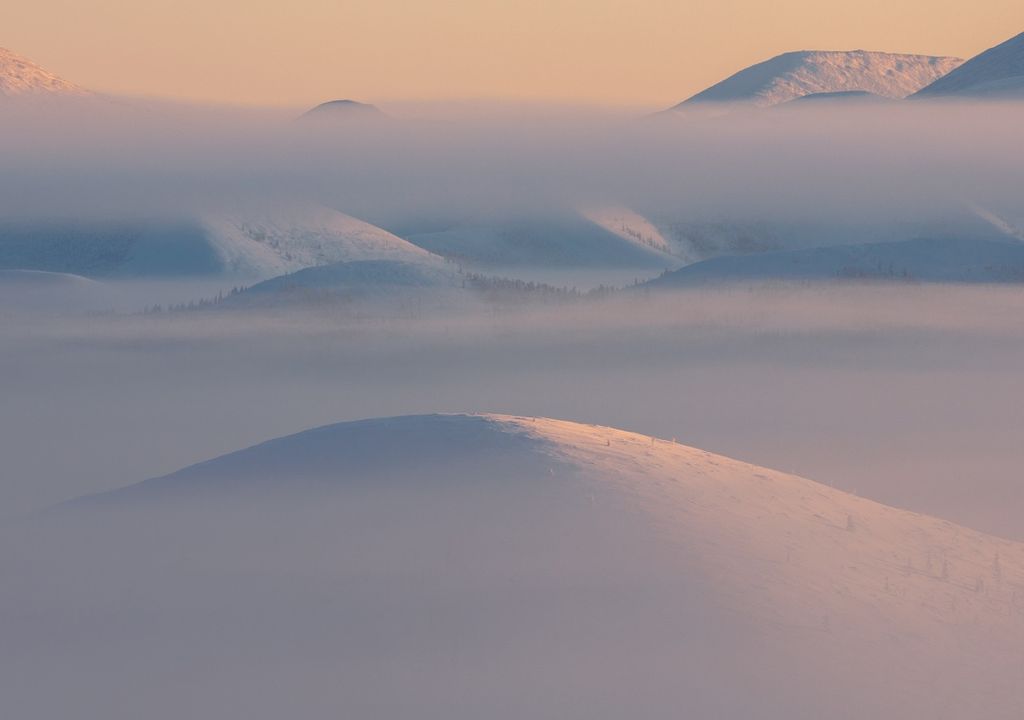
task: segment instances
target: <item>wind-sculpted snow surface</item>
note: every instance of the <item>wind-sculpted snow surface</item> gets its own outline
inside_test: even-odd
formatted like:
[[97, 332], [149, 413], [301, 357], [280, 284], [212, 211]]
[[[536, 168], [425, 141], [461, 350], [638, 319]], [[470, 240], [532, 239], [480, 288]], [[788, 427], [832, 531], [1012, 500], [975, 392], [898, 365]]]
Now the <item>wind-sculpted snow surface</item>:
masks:
[[52, 95], [83, 96], [88, 92], [76, 85], [45, 70], [33, 62], [6, 49], [0, 47], [0, 98]]
[[29, 526], [10, 527], [0, 552], [4, 572], [17, 568], [26, 581], [0, 588], [6, 637], [0, 655], [0, 682], [7, 707], [20, 719], [67, 715], [87, 718], [278, 717], [283, 713], [432, 718], [620, 717], [815, 718], [1017, 718], [1024, 708], [1018, 673], [1024, 654], [1024, 546], [667, 440], [596, 426], [539, 418], [496, 415], [425, 415], [342, 423], [283, 437], [136, 485], [59, 507]]
[[802, 51], [786, 53], [749, 67], [677, 105], [672, 109], [681, 110], [696, 103], [745, 103], [760, 106], [772, 106], [801, 97], [819, 93], [866, 92], [886, 98], [903, 98], [919, 90], [954, 69], [964, 61], [958, 58], [874, 52], [856, 51]]

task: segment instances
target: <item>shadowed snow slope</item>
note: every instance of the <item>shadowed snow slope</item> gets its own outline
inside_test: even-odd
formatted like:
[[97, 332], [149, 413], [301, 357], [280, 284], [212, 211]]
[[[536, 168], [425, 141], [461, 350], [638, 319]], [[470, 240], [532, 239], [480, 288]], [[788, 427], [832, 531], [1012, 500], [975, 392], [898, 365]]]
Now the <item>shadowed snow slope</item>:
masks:
[[918, 92], [915, 98], [987, 98], [991, 99], [1008, 98], [1024, 98], [1024, 32], [1002, 43], [979, 54]]
[[857, 51], [802, 51], [786, 53], [745, 69], [677, 105], [674, 109], [696, 103], [745, 103], [761, 106], [772, 106], [810, 94], [863, 91], [890, 98], [906, 97], [957, 67], [963, 61], [958, 58]]
[[591, 268], [610, 267], [637, 268], [665, 268], [679, 265], [681, 260], [673, 256], [663, 241], [643, 226], [635, 236], [623, 228], [621, 218], [608, 217], [604, 213], [591, 217], [570, 213], [560, 215], [477, 225], [460, 225], [439, 231], [409, 234], [409, 241], [432, 252], [481, 268], [527, 266]]
[[413, 263], [394, 260], [369, 260], [337, 263], [308, 268], [266, 280], [235, 294], [223, 301], [223, 306], [276, 306], [325, 302], [367, 300], [377, 303], [391, 301], [410, 301], [416, 298], [423, 299], [461, 287], [454, 269], [445, 266], [444, 262], [438, 259], [436, 263]]
[[19, 718], [54, 717], [74, 699], [75, 717], [179, 717], [189, 709], [220, 717], [276, 717], [290, 706], [313, 715], [344, 707], [346, 715], [388, 718], [620, 718], [626, 716], [720, 718], [1019, 718], [1024, 706], [1018, 671], [1024, 661], [1024, 545], [837, 491], [820, 484], [664, 440], [603, 427], [547, 419], [496, 415], [430, 415], [341, 423], [283, 437], [114, 492], [78, 500], [42, 518], [35, 534], [0, 544], [0, 562], [35, 568], [28, 581], [0, 590], [7, 634], [0, 655], [5, 702]]
[[999, 283], [1024, 282], [1024, 243], [1016, 240], [947, 239], [926, 239], [769, 252], [751, 255], [717, 257], [687, 266], [643, 284], [652, 288], [678, 287], [716, 282], [735, 282], [765, 280], [813, 280], [864, 279], [911, 282]]

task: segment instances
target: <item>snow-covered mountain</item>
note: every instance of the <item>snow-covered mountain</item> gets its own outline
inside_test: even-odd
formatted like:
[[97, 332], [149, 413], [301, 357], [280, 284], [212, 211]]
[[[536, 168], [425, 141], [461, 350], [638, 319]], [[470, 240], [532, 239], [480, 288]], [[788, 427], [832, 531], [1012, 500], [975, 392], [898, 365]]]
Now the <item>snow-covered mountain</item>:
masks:
[[938, 238], [824, 247], [767, 252], [749, 255], [717, 257], [687, 266], [648, 282], [642, 287], [655, 288], [684, 287], [712, 283], [781, 280], [796, 281], [826, 281], [844, 279], [863, 279], [901, 282], [1016, 283], [1024, 282], [1024, 242], [1014, 239]]
[[[619, 718], [639, 708], [645, 717], [704, 717], [959, 718], [1018, 718], [1024, 704], [1018, 676], [1024, 657], [1024, 545], [844, 493], [817, 483], [661, 439], [603, 427], [539, 418], [498, 415], [429, 415], [340, 423], [280, 438], [129, 487], [75, 502], [47, 516], [53, 535], [1, 544], [0, 560], [34, 567], [16, 587], [5, 587], [0, 610], [9, 629], [0, 656], [6, 703], [22, 717], [56, 716], [86, 666], [90, 693], [73, 695], [78, 716], [126, 718], [139, 709], [109, 690], [131, 684], [133, 697], [146, 698], [173, 677], [185, 680], [200, 671], [203, 682], [148, 706], [148, 718], [176, 717], [192, 702], [231, 717], [241, 701], [251, 718], [275, 717], [289, 701], [316, 712], [343, 703], [383, 717], [468, 718]], [[39, 693], [21, 679], [45, 667], [49, 693]]]
[[1024, 32], [973, 57], [946, 75], [939, 78], [916, 93], [915, 98], [1024, 98]]
[[708, 103], [730, 104], [734, 103], [758, 106], [772, 106], [811, 94], [861, 91], [888, 98], [903, 98], [919, 90], [954, 69], [963, 62], [960, 58], [874, 52], [857, 50], [853, 51], [802, 51], [785, 53], [747, 68], [675, 106], [672, 110], [680, 110], [692, 105]]
[[0, 47], [0, 97], [37, 97], [50, 95], [79, 96], [89, 95], [86, 90], [45, 70], [33, 62], [6, 49]]
[[307, 205], [294, 205], [270, 209], [218, 213], [170, 221], [134, 221], [98, 223], [49, 221], [4, 223], [0, 233], [0, 268], [41, 270], [76, 273], [92, 277], [215, 276], [236, 277], [243, 281], [261, 280], [308, 267], [346, 261], [393, 260], [434, 263], [440, 258], [376, 226], [326, 208]]
[[210, 243], [228, 273], [255, 277], [272, 277], [305, 268], [333, 263], [372, 260], [391, 260], [412, 263], [432, 263], [440, 261], [438, 257], [383, 229], [339, 212], [322, 207], [306, 205], [259, 213], [207, 216], [201, 220]]

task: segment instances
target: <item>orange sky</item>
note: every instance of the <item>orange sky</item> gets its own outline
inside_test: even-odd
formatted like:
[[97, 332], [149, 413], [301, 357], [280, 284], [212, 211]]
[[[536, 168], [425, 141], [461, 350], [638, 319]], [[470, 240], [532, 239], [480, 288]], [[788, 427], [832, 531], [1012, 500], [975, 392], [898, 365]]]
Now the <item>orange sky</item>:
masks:
[[186, 99], [281, 105], [307, 105], [339, 96], [382, 103], [392, 100], [503, 98], [661, 107], [673, 104], [744, 66], [791, 49], [865, 49], [969, 56], [1024, 30], [1023, 0], [827, 0], [350, 0], [14, 0], [2, 15], [0, 43], [70, 80], [95, 90]]

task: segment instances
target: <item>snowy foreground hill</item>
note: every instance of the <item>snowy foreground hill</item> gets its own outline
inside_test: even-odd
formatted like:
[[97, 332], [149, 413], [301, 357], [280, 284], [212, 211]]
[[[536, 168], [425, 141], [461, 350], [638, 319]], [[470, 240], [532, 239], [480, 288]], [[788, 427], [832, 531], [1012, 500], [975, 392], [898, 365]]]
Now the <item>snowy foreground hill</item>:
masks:
[[671, 110], [683, 110], [699, 104], [712, 103], [728, 104], [739, 103], [763, 107], [777, 105], [804, 96], [822, 93], [865, 92], [887, 98], [902, 98], [912, 94], [951, 71], [963, 62], [960, 58], [875, 52], [856, 51], [800, 51], [786, 53], [749, 67], [680, 103]]
[[1019, 672], [1024, 660], [1024, 546], [668, 440], [602, 427], [538, 418], [491, 415], [429, 415], [340, 423], [280, 438], [132, 486], [76, 501], [6, 531], [0, 547], [0, 571], [17, 570], [25, 581], [0, 587], [4, 641], [0, 649], [0, 691], [13, 718], [130, 718], [331, 716], [394, 718], [847, 718], [1019, 718], [1024, 708]]

